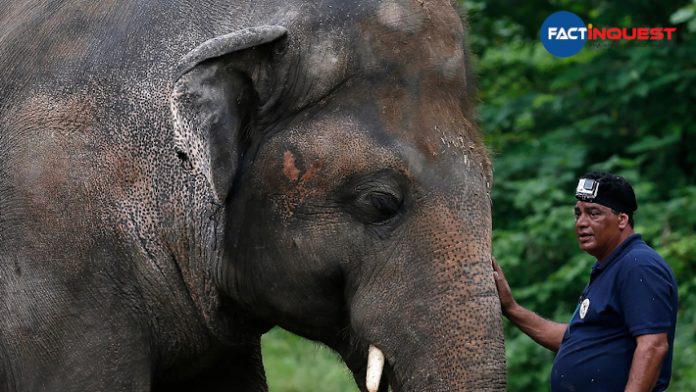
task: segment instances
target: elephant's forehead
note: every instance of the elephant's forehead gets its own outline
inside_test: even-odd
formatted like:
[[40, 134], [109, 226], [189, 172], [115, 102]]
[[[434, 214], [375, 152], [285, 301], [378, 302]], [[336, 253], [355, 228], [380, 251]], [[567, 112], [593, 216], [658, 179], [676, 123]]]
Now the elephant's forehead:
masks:
[[468, 96], [467, 66], [464, 45], [464, 30], [459, 17], [448, 1], [391, 0], [380, 3], [377, 12], [360, 23], [361, 40], [355, 48], [362, 72], [369, 81], [370, 94], [383, 127], [396, 139], [403, 140], [414, 146], [429, 159], [435, 159], [439, 156], [455, 150], [475, 155], [478, 160], [485, 159], [480, 155], [481, 146], [471, 114], [472, 97]]
[[463, 41], [464, 37], [464, 29], [456, 12], [447, 1], [401, 0], [391, 0], [379, 3], [376, 13], [366, 18], [359, 23], [361, 41], [356, 49], [361, 60], [361, 65], [366, 69], [381, 69], [385, 67], [403, 77], [412, 77], [421, 75], [426, 72], [436, 73], [445, 78], [452, 80], [459, 76], [458, 71], [464, 71]]
[[388, 0], [369, 4], [335, 5], [333, 12], [323, 9], [312, 24], [300, 16], [317, 10], [304, 10], [285, 17], [299, 25], [291, 38], [301, 63], [312, 80], [312, 89], [325, 92], [348, 78], [368, 78], [372, 86], [379, 84], [392, 88], [407, 84], [415, 92], [420, 82], [438, 84], [440, 88], [465, 92], [467, 88], [466, 59], [464, 48], [464, 29], [457, 13], [447, 0]]

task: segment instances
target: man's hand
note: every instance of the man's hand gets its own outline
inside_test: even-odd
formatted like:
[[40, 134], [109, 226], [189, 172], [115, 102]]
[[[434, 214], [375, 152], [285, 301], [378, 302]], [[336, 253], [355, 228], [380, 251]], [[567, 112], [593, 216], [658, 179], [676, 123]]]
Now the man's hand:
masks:
[[511, 289], [505, 277], [504, 273], [500, 267], [497, 263], [495, 257], [491, 257], [492, 266], [493, 270], [493, 274], [496, 285], [502, 308], [503, 314], [507, 315], [509, 311], [512, 307], [516, 305], [516, 302], [512, 294]]
[[502, 270], [493, 256], [491, 259], [495, 283], [497, 288], [503, 314], [521, 330], [538, 343], [550, 350], [556, 352], [559, 348], [566, 329], [567, 325], [542, 318], [535, 313], [517, 304], [513, 296], [509, 285]]

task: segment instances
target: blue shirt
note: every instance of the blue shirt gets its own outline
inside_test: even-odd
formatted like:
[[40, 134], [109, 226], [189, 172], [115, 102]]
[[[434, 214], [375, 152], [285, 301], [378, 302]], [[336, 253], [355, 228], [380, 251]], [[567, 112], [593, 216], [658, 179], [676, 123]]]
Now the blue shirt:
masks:
[[636, 337], [643, 334], [668, 333], [669, 351], [664, 360], [659, 379], [654, 391], [662, 391], [667, 388], [671, 375], [672, 352], [678, 305], [677, 285], [673, 272], [659, 254], [645, 243], [639, 234], [634, 234], [621, 243], [604, 262], [593, 265], [589, 283], [580, 298], [578, 306], [569, 323], [553, 365], [550, 382], [552, 392], [567, 391], [623, 391], [627, 382], [636, 343]]

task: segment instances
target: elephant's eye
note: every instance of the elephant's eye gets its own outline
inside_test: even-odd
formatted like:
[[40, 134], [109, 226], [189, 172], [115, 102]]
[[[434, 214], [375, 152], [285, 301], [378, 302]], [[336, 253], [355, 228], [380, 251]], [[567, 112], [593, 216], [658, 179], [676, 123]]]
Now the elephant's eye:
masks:
[[365, 221], [371, 223], [379, 223], [387, 221], [399, 213], [399, 211], [402, 205], [402, 199], [397, 195], [383, 191], [374, 191], [369, 193], [361, 194], [355, 199], [354, 204], [360, 211]]
[[363, 223], [379, 225], [391, 222], [394, 218], [398, 216], [403, 209], [404, 199], [402, 188], [399, 184], [394, 173], [387, 171], [371, 174], [366, 178], [350, 180], [351, 185], [348, 186], [347, 195], [344, 199], [346, 207], [351, 214]]

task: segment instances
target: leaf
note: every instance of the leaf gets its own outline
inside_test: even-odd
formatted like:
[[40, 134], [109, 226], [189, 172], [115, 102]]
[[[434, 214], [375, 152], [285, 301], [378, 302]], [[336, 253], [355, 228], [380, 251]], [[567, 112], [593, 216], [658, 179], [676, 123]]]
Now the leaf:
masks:
[[670, 22], [673, 24], [680, 24], [689, 21], [695, 17], [696, 17], [696, 5], [692, 4], [692, 5], [687, 6], [678, 10], [670, 16]]
[[646, 136], [637, 142], [629, 146], [626, 150], [627, 152], [635, 154], [644, 153], [651, 151], [663, 149], [664, 147], [675, 144], [679, 141], [679, 134], [674, 134], [666, 135], [662, 137], [651, 135]]

